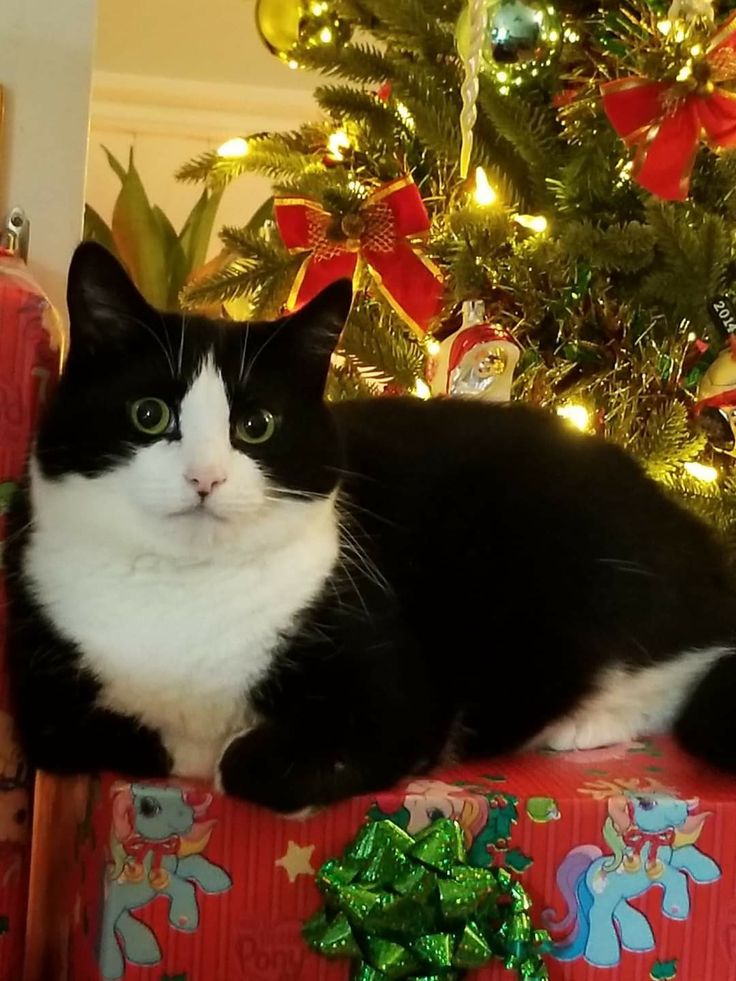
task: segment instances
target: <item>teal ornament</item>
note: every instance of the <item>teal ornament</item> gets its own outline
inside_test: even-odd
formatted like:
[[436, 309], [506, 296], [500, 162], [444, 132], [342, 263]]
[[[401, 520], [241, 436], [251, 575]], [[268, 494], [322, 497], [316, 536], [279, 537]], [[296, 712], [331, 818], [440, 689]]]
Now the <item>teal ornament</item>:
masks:
[[[494, 77], [502, 94], [508, 93], [537, 77], [543, 69], [551, 65], [560, 49], [562, 41], [562, 25], [555, 7], [550, 3], [539, 0], [486, 0], [482, 53], [482, 70]], [[456, 44], [462, 58], [471, 48], [471, 22], [467, 6], [461, 14], [456, 27]]]

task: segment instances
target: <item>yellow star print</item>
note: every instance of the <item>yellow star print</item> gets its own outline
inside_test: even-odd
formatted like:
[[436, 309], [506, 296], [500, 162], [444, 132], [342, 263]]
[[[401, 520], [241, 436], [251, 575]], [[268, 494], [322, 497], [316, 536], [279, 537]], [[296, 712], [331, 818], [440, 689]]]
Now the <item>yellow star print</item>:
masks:
[[315, 845], [301, 846], [289, 840], [286, 853], [276, 861], [275, 865], [284, 869], [287, 873], [290, 883], [294, 883], [299, 875], [315, 875], [315, 870], [311, 863], [311, 858], [315, 849]]

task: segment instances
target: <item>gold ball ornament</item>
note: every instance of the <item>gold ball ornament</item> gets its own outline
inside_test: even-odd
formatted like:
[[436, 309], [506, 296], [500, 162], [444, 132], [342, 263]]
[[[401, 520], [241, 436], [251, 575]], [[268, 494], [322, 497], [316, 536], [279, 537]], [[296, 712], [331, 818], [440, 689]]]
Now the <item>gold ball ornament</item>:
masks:
[[736, 347], [729, 346], [719, 354], [704, 374], [698, 387], [697, 400], [695, 407], [695, 419], [698, 425], [706, 435], [710, 444], [714, 449], [736, 457]]
[[[482, 69], [494, 76], [502, 93], [506, 93], [538, 75], [541, 69], [551, 65], [561, 46], [563, 29], [555, 6], [542, 0], [489, 0], [486, 7], [482, 55]], [[462, 58], [471, 45], [469, 7], [465, 7], [458, 20], [455, 35], [458, 50]]]
[[256, 25], [260, 36], [269, 51], [293, 67], [299, 67], [299, 50], [331, 45], [339, 46], [348, 42], [352, 35], [352, 27], [348, 21], [336, 14], [328, 0], [257, 0], [255, 11]]
[[341, 227], [342, 231], [348, 240], [356, 240], [360, 238], [365, 231], [366, 227], [364, 218], [359, 214], [352, 212], [345, 215], [341, 221]]

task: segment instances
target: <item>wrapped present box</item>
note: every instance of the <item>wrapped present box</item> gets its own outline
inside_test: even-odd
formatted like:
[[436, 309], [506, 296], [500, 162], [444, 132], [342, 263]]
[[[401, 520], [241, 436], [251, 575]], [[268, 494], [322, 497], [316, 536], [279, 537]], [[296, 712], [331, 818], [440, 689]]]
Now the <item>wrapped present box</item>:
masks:
[[[367, 821], [389, 819], [412, 836], [446, 817], [459, 822], [468, 862], [477, 867], [506, 868], [531, 896], [533, 926], [549, 930], [549, 951], [544, 958], [552, 981], [675, 979], [725, 981], [732, 976], [736, 942], [736, 782], [702, 769], [665, 739], [576, 754], [538, 754], [454, 768], [378, 795], [350, 800], [303, 821], [288, 820], [182, 781], [130, 783], [111, 776], [64, 781], [41, 776], [37, 792], [29, 945], [36, 971], [29, 981], [155, 981], [337, 981], [348, 978], [356, 962], [326, 958], [307, 947], [301, 927], [325, 902], [315, 882], [322, 863], [340, 854]], [[518, 976], [498, 961], [465, 975], [479, 981], [500, 981]]]
[[[58, 375], [61, 341], [61, 328], [55, 312], [20, 258], [0, 248], [0, 573], [2, 569], [2, 548], [5, 531], [5, 516], [13, 493], [24, 471], [28, 447], [40, 406]], [[23, 960], [30, 843], [30, 807], [28, 777], [14, 738], [6, 676], [3, 666], [6, 613], [2, 579], [0, 574], [0, 979], [21, 978]]]

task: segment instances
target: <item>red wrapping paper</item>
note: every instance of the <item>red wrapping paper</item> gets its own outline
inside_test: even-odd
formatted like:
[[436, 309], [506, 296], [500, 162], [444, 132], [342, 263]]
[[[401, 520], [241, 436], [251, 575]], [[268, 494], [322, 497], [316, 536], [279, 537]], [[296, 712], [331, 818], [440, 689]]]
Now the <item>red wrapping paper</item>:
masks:
[[[141, 876], [120, 880], [121, 842], [129, 830], [119, 820], [133, 794], [155, 797], [164, 813], [174, 814], [183, 800], [179, 782], [122, 784], [112, 777], [69, 784], [43, 777], [37, 805], [48, 827], [46, 850], [34, 839], [33, 881], [59, 883], [58, 895], [34, 936], [56, 973], [37, 976], [72, 981], [111, 981], [115, 971], [100, 972], [100, 950], [108, 967], [117, 960], [126, 981], [348, 981], [348, 963], [329, 961], [311, 952], [300, 938], [301, 924], [322, 905], [313, 874], [327, 858], [340, 854], [367, 816], [390, 816], [414, 833], [440, 815], [455, 817], [463, 826], [471, 861], [513, 867], [534, 901], [532, 916], [536, 926], [551, 925], [559, 956], [587, 931], [588, 941], [574, 961], [548, 956], [551, 981], [647, 981], [650, 977], [727, 981], [736, 974], [736, 781], [711, 772], [683, 756], [666, 739], [574, 755], [540, 754], [458, 767], [376, 796], [354, 799], [302, 821], [287, 820], [251, 806], [188, 787], [193, 807], [180, 825], [182, 861], [194, 852], [204, 861], [196, 882], [185, 877], [187, 901], [173, 908], [165, 887], [129, 913], [155, 940], [161, 958], [150, 966], [135, 965], [126, 956], [124, 931], [111, 930], [121, 890], [133, 900]], [[498, 964], [469, 975], [475, 981], [509, 981], [514, 976]], [[145, 882], [157, 860], [153, 849], [143, 861]], [[637, 951], [625, 948], [650, 936], [652, 949]], [[139, 926], [134, 926], [127, 954], [135, 955]], [[172, 877], [177, 856], [160, 858]], [[595, 885], [587, 892], [579, 887], [581, 874]], [[624, 899], [615, 916], [603, 906]], [[197, 907], [198, 926], [183, 921]], [[593, 962], [606, 958], [616, 962], [604, 967]]]
[[29, 796], [25, 768], [14, 740], [6, 673], [4, 669], [6, 620], [7, 614], [2, 578], [2, 543], [5, 533], [5, 514], [12, 494], [23, 473], [28, 447], [40, 407], [58, 374], [60, 338], [59, 324], [45, 297], [20, 260], [0, 250], [0, 979], [17, 979], [21, 977], [24, 949], [31, 817]]

